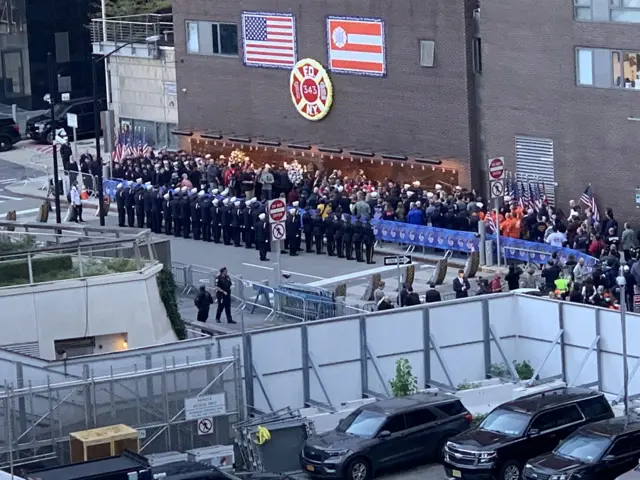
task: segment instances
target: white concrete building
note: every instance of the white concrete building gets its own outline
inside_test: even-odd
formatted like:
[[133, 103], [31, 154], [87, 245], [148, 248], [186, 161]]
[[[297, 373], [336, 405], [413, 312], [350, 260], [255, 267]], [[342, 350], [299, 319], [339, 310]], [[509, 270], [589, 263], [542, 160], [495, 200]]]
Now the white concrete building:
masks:
[[[175, 53], [173, 45], [172, 22], [170, 16], [158, 15], [148, 15], [143, 18], [129, 19], [107, 19], [104, 29], [101, 20], [94, 20], [92, 27], [93, 53], [109, 55], [107, 73], [107, 99], [115, 118], [116, 136], [118, 129], [129, 129], [149, 145], [157, 148], [166, 147], [174, 149], [178, 147], [178, 138], [170, 133], [177, 127], [178, 119]], [[152, 36], [157, 36], [162, 40], [158, 42], [146, 43], [145, 39]]]

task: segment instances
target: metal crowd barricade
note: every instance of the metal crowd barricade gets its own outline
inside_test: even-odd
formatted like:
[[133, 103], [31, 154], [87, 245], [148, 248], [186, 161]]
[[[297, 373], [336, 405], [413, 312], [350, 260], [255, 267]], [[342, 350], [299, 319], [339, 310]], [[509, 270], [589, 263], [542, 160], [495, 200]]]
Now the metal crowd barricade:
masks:
[[75, 171], [62, 170], [62, 176], [59, 178], [63, 179], [65, 191], [69, 191], [71, 186], [75, 183], [82, 189], [86, 189], [90, 199], [91, 198], [96, 198], [98, 193], [97, 190], [97, 177], [91, 174]]
[[343, 302], [337, 301], [333, 293], [326, 289], [293, 282], [288, 282], [274, 289], [274, 300], [277, 314], [296, 321], [309, 321], [336, 317], [342, 312], [351, 308]]

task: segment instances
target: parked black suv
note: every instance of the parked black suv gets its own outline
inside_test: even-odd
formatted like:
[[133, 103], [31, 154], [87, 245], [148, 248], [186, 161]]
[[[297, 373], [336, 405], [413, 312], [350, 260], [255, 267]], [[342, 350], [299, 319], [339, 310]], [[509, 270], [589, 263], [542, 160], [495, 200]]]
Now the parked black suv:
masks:
[[636, 415], [625, 417], [619, 417], [585, 425], [572, 434], [551, 453], [529, 460], [525, 466], [523, 474], [523, 480], [567, 480], [571, 479], [590, 480], [615, 480], [617, 476], [628, 471], [637, 466], [640, 455], [640, 418]]
[[[94, 106], [92, 97], [85, 97], [69, 101], [55, 104], [54, 109], [56, 121], [56, 128], [64, 128], [69, 139], [73, 139], [73, 129], [67, 125], [67, 113], [73, 113], [77, 115], [78, 127], [76, 131], [78, 138], [89, 135], [93, 135], [94, 131]], [[52, 143], [54, 134], [51, 128], [51, 116], [49, 110], [45, 113], [28, 119], [26, 123], [26, 133], [29, 138], [41, 143]], [[99, 108], [101, 112], [106, 109], [106, 104], [105, 100], [99, 99]]]
[[444, 458], [445, 470], [449, 477], [476, 480], [519, 480], [526, 460], [553, 450], [559, 442], [583, 425], [614, 417], [613, 411], [602, 393], [586, 389], [562, 388], [543, 393], [525, 396], [497, 407], [484, 419], [477, 429], [470, 430], [455, 437], [446, 445]]
[[335, 430], [315, 436], [307, 440], [300, 454], [301, 467], [312, 476], [330, 478], [344, 478], [350, 480], [365, 480], [371, 478], [376, 470], [407, 461], [421, 459], [440, 458], [447, 439], [470, 428], [471, 416], [458, 398], [450, 395], [422, 393], [404, 397], [387, 399], [360, 407], [343, 419]]
[[21, 140], [20, 130], [18, 124], [9, 116], [0, 116], [0, 151], [7, 151], [11, 149], [13, 145]]

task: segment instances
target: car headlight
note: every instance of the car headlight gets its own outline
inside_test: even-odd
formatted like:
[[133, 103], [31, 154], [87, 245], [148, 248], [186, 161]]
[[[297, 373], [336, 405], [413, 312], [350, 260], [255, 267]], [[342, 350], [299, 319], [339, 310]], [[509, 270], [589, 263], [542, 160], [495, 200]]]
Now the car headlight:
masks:
[[328, 451], [326, 452], [329, 457], [338, 457], [343, 456], [349, 453], [349, 450], [347, 449], [343, 449], [345, 450], [334, 450]]
[[479, 462], [484, 464], [491, 463], [495, 460], [496, 456], [496, 452], [495, 451], [492, 451], [488, 452], [481, 452], [479, 455]]

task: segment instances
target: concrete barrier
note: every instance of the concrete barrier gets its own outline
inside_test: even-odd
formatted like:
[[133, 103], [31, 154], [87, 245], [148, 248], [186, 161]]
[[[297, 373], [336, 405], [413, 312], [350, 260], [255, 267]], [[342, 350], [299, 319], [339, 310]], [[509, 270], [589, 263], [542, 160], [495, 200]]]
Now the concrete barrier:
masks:
[[443, 284], [447, 274], [447, 267], [448, 269], [447, 259], [442, 259], [437, 261], [433, 273], [428, 282], [428, 284], [442, 285]]
[[479, 268], [480, 263], [479, 254], [478, 252], [472, 252], [468, 258], [465, 264], [464, 269], [464, 274], [466, 278], [474, 278]]
[[367, 302], [373, 301], [373, 294], [380, 284], [382, 280], [380, 273], [375, 273], [371, 275], [367, 288], [364, 294], [360, 299]]

